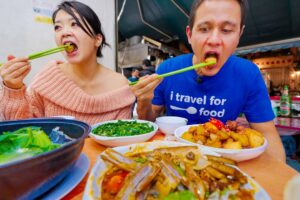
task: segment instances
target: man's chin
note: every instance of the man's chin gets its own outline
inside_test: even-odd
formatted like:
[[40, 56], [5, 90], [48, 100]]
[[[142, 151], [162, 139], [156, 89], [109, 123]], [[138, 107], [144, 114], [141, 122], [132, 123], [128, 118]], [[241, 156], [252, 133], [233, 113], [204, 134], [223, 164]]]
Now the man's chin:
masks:
[[220, 68], [211, 68], [213, 69], [208, 68], [204, 68], [203, 70], [202, 68], [202, 75], [207, 76], [213, 76], [217, 74], [220, 70]]

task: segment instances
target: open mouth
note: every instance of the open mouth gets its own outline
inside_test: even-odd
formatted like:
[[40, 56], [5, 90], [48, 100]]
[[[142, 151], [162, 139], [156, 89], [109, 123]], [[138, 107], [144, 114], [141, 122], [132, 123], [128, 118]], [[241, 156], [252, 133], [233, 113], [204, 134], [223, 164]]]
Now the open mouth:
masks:
[[204, 59], [205, 57], [205, 61], [210, 60], [211, 60], [214, 61], [212, 60], [216, 61], [217, 61], [217, 60], [219, 56], [216, 52], [208, 52], [207, 54], [206, 52]]
[[[207, 52], [204, 57], [205, 58], [205, 62], [213, 62], [217, 63], [218, 57], [219, 57], [218, 53], [214, 52]], [[211, 65], [209, 66], [205, 67], [209, 69], [213, 68], [213, 65]]]
[[68, 45], [66, 48], [66, 52], [69, 54], [75, 52], [78, 48], [78, 47], [75, 43], [68, 41], [69, 42], [64, 42], [64, 45]]

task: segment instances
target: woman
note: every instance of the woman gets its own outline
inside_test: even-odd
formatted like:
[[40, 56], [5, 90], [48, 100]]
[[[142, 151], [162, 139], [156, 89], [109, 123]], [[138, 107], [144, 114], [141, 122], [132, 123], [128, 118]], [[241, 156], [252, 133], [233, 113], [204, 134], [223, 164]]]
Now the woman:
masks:
[[63, 53], [67, 61], [63, 63], [57, 61], [49, 63], [44, 70], [35, 77], [29, 90], [27, 91], [23, 81], [31, 68], [28, 58], [15, 58], [10, 56], [8, 61], [2, 66], [1, 72], [1, 76], [3, 80], [3, 88], [0, 92], [0, 110], [3, 115], [5, 120], [20, 119], [35, 117], [47, 117], [61, 115], [69, 115], [73, 116], [77, 119], [84, 121], [90, 124], [106, 120], [131, 118], [131, 108], [135, 98], [130, 90], [126, 78], [119, 74], [108, 69], [97, 62], [97, 58], [102, 56], [101, 50], [107, 44], [103, 33], [101, 29], [101, 24], [97, 16], [91, 8], [82, 3], [74, 1], [62, 2], [53, 14], [53, 19], [55, 34], [55, 40], [57, 45], [63, 45], [69, 43], [74, 47], [73, 51]]

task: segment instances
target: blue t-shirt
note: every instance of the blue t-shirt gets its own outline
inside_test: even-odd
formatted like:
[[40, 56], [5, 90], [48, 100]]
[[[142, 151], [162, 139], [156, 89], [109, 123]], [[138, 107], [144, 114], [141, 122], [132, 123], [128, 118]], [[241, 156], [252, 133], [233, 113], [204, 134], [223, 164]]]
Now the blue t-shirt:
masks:
[[[235, 120], [242, 113], [244, 113], [248, 121], [254, 123], [266, 122], [271, 120], [275, 117], [273, 112], [267, 90], [260, 71], [256, 65], [249, 61], [235, 56], [230, 56], [228, 60], [216, 75], [212, 76], [206, 76], [200, 77], [202, 81], [199, 83], [197, 74], [195, 70], [191, 70], [180, 74], [164, 78], [162, 82], [155, 90], [152, 104], [161, 106], [165, 106], [167, 115], [184, 117], [188, 119], [188, 124], [206, 123], [212, 117], [219, 119], [225, 123], [228, 120]], [[157, 73], [161, 74], [187, 67], [192, 65], [192, 60], [193, 54], [186, 54], [168, 60], [162, 63], [158, 68]]]

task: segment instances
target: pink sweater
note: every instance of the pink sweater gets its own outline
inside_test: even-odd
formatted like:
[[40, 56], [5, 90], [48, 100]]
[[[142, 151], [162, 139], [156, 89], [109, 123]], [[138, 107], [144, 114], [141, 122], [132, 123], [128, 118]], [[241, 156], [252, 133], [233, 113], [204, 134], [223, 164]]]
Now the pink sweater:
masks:
[[67, 115], [74, 116], [76, 119], [84, 121], [92, 125], [100, 121], [119, 119], [126, 119], [131, 118], [131, 108], [134, 102], [135, 98], [128, 85], [116, 90], [108, 92], [104, 94], [96, 96], [89, 95], [82, 90], [71, 80], [65, 76], [65, 75], [58, 66], [56, 62], [52, 62], [40, 73], [36, 76], [29, 89], [27, 91], [25, 85], [23, 88], [16, 90], [8, 88], [3, 85], [0, 91], [0, 113], [5, 120], [22, 119], [36, 117], [48, 117], [60, 115]]

